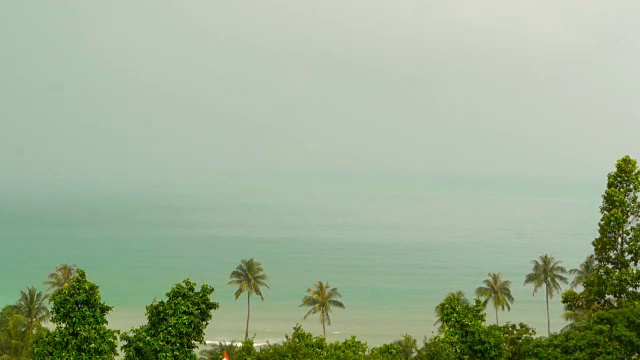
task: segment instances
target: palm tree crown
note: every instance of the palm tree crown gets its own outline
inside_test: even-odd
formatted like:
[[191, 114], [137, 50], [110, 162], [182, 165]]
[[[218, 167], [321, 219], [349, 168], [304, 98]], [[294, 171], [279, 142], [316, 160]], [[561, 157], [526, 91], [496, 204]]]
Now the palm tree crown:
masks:
[[78, 269], [76, 265], [64, 264], [60, 264], [49, 274], [48, 278], [49, 280], [45, 281], [43, 285], [49, 285], [48, 290], [56, 290], [65, 286], [68, 286], [72, 278], [76, 276], [78, 272]]
[[237, 300], [243, 293], [247, 292], [247, 318], [245, 336], [246, 340], [248, 337], [248, 331], [250, 315], [250, 297], [255, 294], [259, 296], [263, 302], [264, 300], [261, 287], [269, 288], [266, 282], [268, 280], [268, 276], [264, 274], [264, 270], [260, 263], [252, 258], [248, 260], [243, 259], [233, 272], [230, 275], [230, 280], [226, 285], [232, 285], [239, 286], [235, 293], [235, 299]]
[[577, 268], [571, 269], [568, 273], [575, 276], [571, 284], [571, 288], [574, 289], [583, 284], [585, 280], [595, 272], [596, 264], [594, 255], [589, 255], [581, 265]]
[[562, 275], [567, 273], [566, 269], [560, 265], [561, 261], [556, 259], [552, 256], [546, 254], [541, 256], [536, 260], [532, 260], [530, 264], [533, 264], [532, 272], [526, 275], [524, 284], [533, 284], [534, 288], [532, 295], [535, 295], [537, 291], [540, 287], [545, 286], [545, 293], [547, 309], [548, 333], [550, 336], [549, 299], [552, 298], [554, 293], [559, 293], [561, 290], [561, 284], [567, 284], [568, 282], [567, 278]]
[[49, 295], [37, 290], [35, 287], [28, 287], [26, 292], [21, 290], [20, 294], [20, 298], [14, 307], [17, 314], [24, 316], [27, 321], [27, 327], [28, 331], [32, 332], [41, 326], [42, 323], [48, 321], [50, 316], [50, 312], [46, 304], [49, 297]]
[[344, 309], [345, 307], [343, 303], [336, 299], [342, 297], [337, 288], [331, 288], [328, 282], [317, 281], [312, 288], [307, 288], [307, 295], [303, 297], [302, 302], [298, 307], [310, 307], [312, 308], [304, 315], [303, 320], [310, 316], [310, 315], [320, 313], [320, 321], [323, 326], [323, 334], [326, 339], [326, 331], [325, 324], [331, 325], [330, 312], [332, 312], [332, 307]]
[[485, 285], [479, 287], [474, 291], [477, 297], [484, 298], [483, 305], [486, 308], [490, 300], [492, 302], [495, 310], [496, 318], [496, 323], [498, 326], [498, 311], [500, 308], [503, 312], [505, 308], [510, 312], [511, 304], [515, 301], [510, 291], [511, 281], [503, 280], [501, 273], [494, 273], [488, 272], [488, 278], [483, 281]]

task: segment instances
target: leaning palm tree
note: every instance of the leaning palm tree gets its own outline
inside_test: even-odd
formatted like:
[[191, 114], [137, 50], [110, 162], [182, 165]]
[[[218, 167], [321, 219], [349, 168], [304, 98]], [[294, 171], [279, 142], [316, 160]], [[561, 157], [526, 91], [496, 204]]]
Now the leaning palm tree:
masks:
[[568, 282], [567, 278], [562, 275], [567, 273], [566, 269], [560, 265], [561, 261], [556, 259], [552, 256], [546, 254], [539, 257], [539, 259], [530, 261], [533, 265], [532, 272], [525, 276], [524, 284], [533, 284], [534, 288], [532, 295], [535, 295], [538, 289], [544, 285], [545, 287], [546, 302], [548, 335], [550, 335], [549, 299], [553, 297], [554, 293], [559, 293], [561, 290], [561, 284], [567, 284]]
[[302, 302], [298, 307], [310, 307], [312, 308], [304, 315], [303, 320], [310, 316], [310, 315], [320, 313], [320, 321], [323, 327], [323, 335], [326, 339], [326, 328], [324, 324], [331, 325], [331, 321], [329, 313], [332, 311], [332, 307], [345, 309], [344, 304], [340, 301], [335, 299], [342, 297], [337, 288], [331, 288], [328, 282], [324, 284], [321, 280], [315, 283], [313, 288], [307, 288], [307, 295], [303, 297]]
[[68, 286], [72, 278], [76, 276], [78, 272], [78, 269], [76, 265], [64, 264], [60, 264], [49, 274], [48, 278], [49, 280], [45, 281], [43, 285], [49, 285], [48, 291], [51, 290], [56, 290], [63, 287]]
[[483, 305], [486, 308], [490, 300], [491, 301], [495, 310], [496, 321], [496, 325], [499, 325], [498, 314], [500, 308], [503, 312], [505, 308], [510, 312], [511, 304], [515, 301], [510, 291], [511, 281], [502, 280], [501, 273], [494, 273], [488, 272], [488, 279], [483, 280], [485, 286], [476, 287], [475, 294], [480, 298], [484, 298]]
[[582, 264], [577, 268], [571, 269], [568, 273], [575, 276], [571, 284], [571, 288], [574, 289], [583, 284], [585, 280], [589, 277], [595, 272], [596, 264], [594, 254], [588, 256]]
[[49, 295], [37, 290], [35, 287], [28, 287], [26, 292], [21, 290], [20, 294], [20, 298], [14, 306], [16, 313], [25, 317], [27, 330], [31, 333], [41, 328], [43, 323], [49, 320], [50, 313], [46, 303], [49, 297]]
[[230, 280], [226, 285], [232, 285], [239, 286], [235, 293], [235, 301], [244, 293], [247, 292], [247, 317], [245, 335], [245, 340], [248, 339], [248, 334], [250, 315], [250, 299], [252, 295], [257, 294], [263, 302], [264, 300], [261, 287], [269, 288], [266, 282], [269, 277], [265, 274], [260, 262], [256, 261], [252, 258], [248, 260], [241, 260], [241, 262], [230, 275]]
[[[443, 302], [451, 298], [458, 298], [460, 305], [468, 305], [469, 303], [464, 294], [462, 290], [458, 290], [454, 292], [449, 292], [444, 298]], [[444, 332], [445, 328], [445, 324], [442, 324], [441, 317], [442, 317], [442, 310], [439, 304], [438, 306], [435, 307], [436, 319], [435, 325], [441, 324], [442, 325], [438, 328], [438, 332], [440, 333]]]

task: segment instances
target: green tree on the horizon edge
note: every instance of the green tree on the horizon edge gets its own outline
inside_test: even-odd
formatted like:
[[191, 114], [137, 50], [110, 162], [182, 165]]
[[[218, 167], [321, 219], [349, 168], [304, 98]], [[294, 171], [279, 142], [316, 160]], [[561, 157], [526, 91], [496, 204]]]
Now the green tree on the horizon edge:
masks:
[[78, 269], [76, 265], [66, 264], [59, 264], [48, 276], [48, 280], [43, 283], [44, 285], [48, 285], [49, 287], [47, 291], [56, 290], [65, 286], [68, 286], [72, 278], [78, 274]]
[[245, 340], [248, 339], [250, 315], [251, 310], [250, 301], [252, 295], [258, 295], [264, 302], [264, 298], [262, 292], [262, 287], [270, 288], [267, 283], [268, 279], [260, 262], [257, 262], [252, 258], [248, 260], [244, 259], [243, 260], [230, 275], [230, 281], [226, 284], [239, 286], [234, 295], [236, 301], [243, 293], [247, 292], [247, 316], [245, 334]]
[[332, 308], [338, 308], [345, 309], [344, 304], [340, 301], [335, 299], [342, 297], [337, 288], [332, 288], [328, 282], [317, 281], [312, 288], [307, 288], [307, 295], [303, 297], [302, 302], [298, 307], [312, 307], [304, 316], [303, 319], [305, 319], [311, 315], [320, 313], [320, 321], [323, 327], [323, 335], [326, 339], [326, 325], [331, 325], [331, 319], [329, 314], [332, 312]]
[[537, 290], [543, 286], [545, 287], [545, 291], [547, 318], [547, 325], [548, 335], [551, 335], [550, 326], [549, 299], [553, 297], [554, 293], [559, 293], [561, 290], [561, 284], [568, 284], [567, 278], [563, 275], [567, 273], [565, 268], [561, 265], [560, 266], [561, 261], [556, 259], [552, 256], [545, 254], [531, 261], [533, 265], [532, 272], [526, 275], [524, 285], [531, 284], [535, 287], [532, 294], [534, 297], [537, 291]]
[[510, 311], [511, 305], [514, 301], [510, 288], [512, 282], [507, 280], [502, 280], [502, 276], [500, 272], [496, 273], [489, 272], [487, 275], [489, 277], [483, 281], [485, 285], [476, 288], [475, 292], [476, 296], [484, 299], [483, 304], [485, 310], [490, 300], [492, 302], [495, 312], [496, 325], [499, 325], [498, 312], [499, 308], [504, 312], [505, 308]]

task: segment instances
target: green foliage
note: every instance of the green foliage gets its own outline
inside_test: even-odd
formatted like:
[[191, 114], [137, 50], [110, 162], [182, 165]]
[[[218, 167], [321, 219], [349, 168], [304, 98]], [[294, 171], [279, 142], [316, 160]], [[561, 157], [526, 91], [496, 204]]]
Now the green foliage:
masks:
[[124, 359], [133, 360], [153, 360], [157, 359], [170, 360], [196, 359], [197, 357], [194, 351], [198, 344], [205, 344], [204, 331], [212, 317], [211, 312], [219, 307], [218, 303], [211, 301], [210, 297], [215, 289], [204, 283], [197, 292], [196, 285], [187, 279], [176, 285], [166, 294], [167, 299], [156, 302], [146, 307], [147, 324], [124, 334], [121, 338], [125, 343], [121, 348], [125, 354]]
[[113, 308], [101, 302], [98, 286], [86, 279], [86, 273], [79, 269], [77, 275], [71, 279], [67, 286], [62, 287], [53, 293], [51, 297], [52, 306], [51, 313], [51, 322], [57, 325], [56, 329], [42, 336], [35, 344], [34, 360], [45, 359], [76, 360], [83, 360], [114, 359], [117, 354], [117, 331], [107, 329], [106, 315]]
[[488, 272], [488, 279], [483, 280], [485, 286], [478, 287], [475, 291], [476, 296], [480, 298], [484, 298], [483, 305], [486, 310], [486, 307], [490, 301], [493, 303], [496, 319], [496, 326], [499, 322], [498, 317], [498, 311], [500, 308], [503, 312], [506, 308], [509, 312], [511, 308], [510, 305], [515, 301], [510, 291], [511, 281], [502, 280], [502, 276], [501, 273], [494, 273]]
[[400, 339], [393, 342], [392, 345], [395, 345], [399, 347], [401, 351], [400, 354], [402, 359], [411, 359], [417, 350], [417, 340], [408, 334], [404, 334]]
[[[469, 303], [464, 294], [461, 290], [453, 292], [449, 292], [445, 298], [445, 301], [450, 298], [455, 298], [463, 305], [468, 305]], [[442, 314], [441, 303], [434, 308], [437, 320], [434, 325], [440, 324], [438, 331], [440, 334], [444, 332], [446, 325], [442, 323], [441, 318], [442, 320]]]
[[342, 297], [337, 288], [331, 288], [328, 282], [317, 281], [312, 288], [307, 288], [307, 295], [303, 297], [302, 302], [298, 307], [310, 307], [310, 310], [304, 315], [303, 319], [305, 319], [311, 315], [320, 313], [320, 321], [323, 327], [323, 336], [326, 336], [326, 328], [324, 324], [331, 325], [330, 313], [332, 312], [332, 308], [339, 308], [344, 309], [345, 307], [343, 303], [336, 299]]
[[456, 352], [455, 343], [453, 339], [436, 336], [424, 341], [424, 346], [419, 349], [415, 358], [421, 360], [454, 360], [463, 359], [462, 355]]
[[32, 343], [39, 333], [33, 333], [27, 330], [28, 326], [28, 319], [24, 316], [17, 313], [16, 306], [11, 305], [4, 307], [0, 313], [0, 359], [31, 359], [33, 350]]
[[403, 351], [402, 347], [394, 343], [389, 344], [383, 344], [377, 347], [372, 348], [369, 354], [369, 358], [378, 360], [379, 359], [410, 359], [411, 357], [408, 358], [404, 357]]
[[432, 344], [425, 344], [425, 348], [419, 353], [420, 359], [431, 359], [440, 356], [445, 359], [502, 359], [506, 357], [506, 348], [503, 342], [502, 334], [498, 327], [486, 327], [484, 323], [485, 317], [484, 308], [480, 300], [476, 299], [474, 304], [465, 304], [460, 297], [449, 296], [438, 306], [441, 314], [440, 319], [445, 328], [442, 337], [436, 337], [431, 340]]
[[262, 287], [270, 288], [267, 283], [268, 277], [264, 272], [264, 270], [260, 262], [256, 261], [252, 258], [248, 260], [243, 259], [233, 272], [230, 275], [230, 280], [227, 285], [239, 286], [234, 295], [236, 300], [244, 293], [247, 292], [247, 317], [245, 335], [245, 340], [248, 339], [250, 315], [250, 300], [252, 295], [257, 294], [264, 302], [264, 298], [262, 292]]
[[509, 323], [497, 328], [502, 334], [507, 353], [507, 359], [527, 359], [527, 350], [535, 340], [536, 332], [534, 329], [523, 323], [517, 325]]
[[236, 351], [233, 360], [262, 360], [281, 359], [334, 360], [357, 360], [367, 358], [367, 352], [368, 348], [367, 344], [360, 341], [353, 337], [340, 342], [327, 343], [325, 337], [313, 337], [313, 335], [304, 331], [299, 325], [295, 325], [293, 334], [287, 335], [285, 341], [281, 344], [270, 344], [257, 351], [253, 347], [253, 342], [244, 342], [243, 347]]
[[45, 303], [48, 299], [48, 295], [45, 294], [33, 287], [29, 287], [26, 291], [21, 291], [19, 300], [13, 305], [6, 306], [0, 313], [0, 360], [9, 359], [31, 359], [33, 352], [33, 342], [39, 337], [47, 332], [47, 329], [42, 326], [43, 322], [47, 321], [50, 315], [49, 310]]
[[523, 358], [530, 359], [632, 359], [640, 357], [640, 308], [636, 305], [626, 305], [618, 309], [607, 309], [598, 311], [581, 323], [576, 323], [572, 328], [544, 339], [536, 339], [521, 346]]
[[46, 304], [47, 300], [49, 299], [49, 295], [45, 294], [34, 287], [28, 287], [26, 291], [21, 291], [19, 300], [17, 302], [14, 306], [17, 314], [24, 316], [27, 322], [26, 327], [29, 332], [33, 333], [42, 328], [42, 323], [48, 321], [50, 316], [50, 312]]
[[640, 272], [638, 268], [640, 260], [640, 203], [637, 195], [640, 190], [640, 173], [636, 161], [626, 156], [617, 161], [615, 171], [608, 174], [607, 188], [602, 197], [602, 204], [600, 210], [602, 215], [599, 225], [599, 235], [593, 242], [595, 260], [599, 265], [592, 281], [584, 282], [585, 289], [601, 300], [609, 296], [615, 299], [625, 299], [638, 300], [638, 290], [640, 286]]
[[[258, 359], [258, 353], [255, 347], [252, 339], [247, 339], [242, 342], [242, 346], [234, 350], [233, 360], [254, 360]], [[231, 355], [230, 358], [231, 360]]]

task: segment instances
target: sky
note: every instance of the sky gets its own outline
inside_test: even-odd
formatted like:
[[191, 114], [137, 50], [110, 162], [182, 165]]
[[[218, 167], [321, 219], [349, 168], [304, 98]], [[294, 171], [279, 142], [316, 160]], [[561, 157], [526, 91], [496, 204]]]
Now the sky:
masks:
[[640, 3], [635, 1], [466, 1], [292, 0], [167, 2], [157, 0], [94, 2], [66, 1], [0, 1], [0, 164], [2, 183], [44, 189], [52, 183], [83, 184], [102, 182], [133, 184], [177, 181], [229, 174], [304, 173], [544, 177], [603, 179], [622, 155], [640, 156], [640, 60]]

